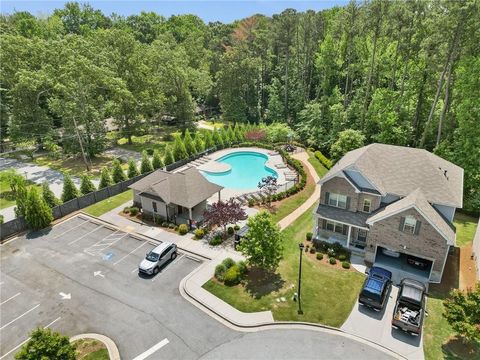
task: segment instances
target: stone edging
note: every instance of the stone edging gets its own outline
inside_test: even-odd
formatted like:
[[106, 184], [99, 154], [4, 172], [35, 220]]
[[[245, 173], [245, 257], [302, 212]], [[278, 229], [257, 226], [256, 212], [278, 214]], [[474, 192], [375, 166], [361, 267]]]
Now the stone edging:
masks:
[[110, 360], [121, 360], [120, 355], [117, 347], [113, 340], [108, 337], [104, 335], [92, 333], [85, 333], [87, 334], [82, 334], [76, 335], [70, 338], [70, 342], [72, 342], [83, 339], [93, 339], [102, 342], [106, 347], [107, 348]]
[[230, 318], [215, 311], [214, 308], [203, 302], [188, 290], [188, 283], [195, 274], [201, 268], [195, 268], [192, 272], [182, 279], [179, 285], [179, 291], [183, 298], [204, 312], [224, 325], [234, 330], [244, 332], [252, 332], [279, 329], [292, 329], [316, 331], [321, 332], [325, 332], [338, 335], [371, 346], [384, 353], [397, 359], [407, 359], [406, 357], [382, 345], [362, 337], [348, 333], [340, 329], [321, 324], [307, 322], [289, 321], [276, 321], [269, 323], [259, 323], [241, 324]]

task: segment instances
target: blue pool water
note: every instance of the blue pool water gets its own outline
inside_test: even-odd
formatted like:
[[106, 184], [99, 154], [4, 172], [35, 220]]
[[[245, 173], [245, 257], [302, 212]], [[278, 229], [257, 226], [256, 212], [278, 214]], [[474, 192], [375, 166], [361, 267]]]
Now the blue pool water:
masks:
[[260, 180], [264, 177], [269, 176], [277, 177], [278, 176], [277, 172], [264, 165], [268, 159], [267, 155], [261, 153], [249, 151], [240, 151], [226, 155], [216, 160], [216, 161], [230, 165], [231, 167], [230, 171], [219, 173], [213, 173], [205, 171], [201, 171], [204, 177], [211, 182], [222, 186], [226, 188], [239, 189], [243, 190], [250, 189], [256, 189]]

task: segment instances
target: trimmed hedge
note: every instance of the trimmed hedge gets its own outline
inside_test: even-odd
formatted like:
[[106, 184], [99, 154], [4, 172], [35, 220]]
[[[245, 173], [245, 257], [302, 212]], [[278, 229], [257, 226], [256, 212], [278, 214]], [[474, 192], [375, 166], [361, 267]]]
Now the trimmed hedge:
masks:
[[332, 166], [333, 165], [331, 160], [324, 156], [321, 152], [317, 150], [317, 151], [314, 152], [314, 156], [319, 160], [322, 165], [323, 165], [328, 169], [330, 169]]
[[198, 239], [202, 239], [205, 235], [205, 231], [202, 229], [196, 229], [194, 232], [195, 238]]
[[316, 256], [317, 260], [322, 260], [324, 256], [323, 255], [322, 253], [317, 253]]
[[215, 270], [214, 275], [216, 279], [223, 282], [226, 271], [227, 270], [223, 264], [218, 264], [215, 268]]
[[335, 265], [336, 263], [336, 259], [334, 257], [330, 257], [329, 259], [329, 263], [332, 265]]
[[345, 269], [349, 269], [351, 265], [350, 262], [346, 261], [342, 262], [342, 267]]
[[180, 226], [179, 224], [178, 231], [180, 235], [184, 235], [188, 233], [188, 226], [185, 224], [181, 224]]

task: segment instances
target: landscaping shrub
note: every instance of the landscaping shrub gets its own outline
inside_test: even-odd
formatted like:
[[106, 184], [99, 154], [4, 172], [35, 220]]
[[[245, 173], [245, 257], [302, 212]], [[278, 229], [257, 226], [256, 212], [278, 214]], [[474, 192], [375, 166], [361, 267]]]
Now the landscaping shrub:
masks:
[[169, 223], [168, 226], [169, 229], [175, 229], [176, 225], [173, 223]]
[[178, 232], [179, 231], [179, 227], [180, 226], [176, 225], [175, 224], [174, 231]]
[[316, 256], [317, 260], [322, 260], [324, 256], [323, 255], [322, 253], [317, 253]]
[[218, 234], [212, 238], [209, 243], [211, 245], [215, 246], [220, 245], [223, 241], [222, 235]]
[[233, 265], [231, 268], [226, 271], [224, 278], [224, 284], [228, 286], [234, 286], [240, 283], [241, 277], [239, 269], [237, 265]]
[[136, 216], [139, 212], [139, 208], [137, 207], [131, 207], [130, 210], [130, 215], [132, 216]]
[[317, 253], [316, 252], [315, 246], [314, 248], [313, 245], [310, 249], [310, 253], [313, 254]]
[[308, 244], [305, 248], [305, 252], [308, 252], [309, 250], [309, 246]]
[[196, 229], [194, 232], [195, 238], [198, 239], [202, 239], [205, 235], [205, 231], [202, 229]]
[[223, 282], [226, 270], [227, 270], [223, 264], [218, 264], [215, 268], [215, 270], [214, 275], [216, 279]]
[[350, 262], [346, 261], [343, 261], [342, 263], [342, 267], [345, 269], [349, 269], [351, 265]]
[[330, 169], [332, 166], [332, 161], [330, 160], [326, 157], [319, 151], [315, 151], [314, 155], [320, 162], [323, 165], [328, 169]]
[[235, 225], [234, 228], [235, 231], [237, 231], [241, 228], [240, 227], [239, 225]]
[[245, 275], [247, 272], [248, 271], [247, 266], [245, 261], [240, 261], [236, 263], [239, 270], [241, 276]]
[[123, 209], [123, 213], [128, 214], [130, 211], [130, 207], [126, 207]]
[[229, 235], [233, 235], [234, 233], [234, 228], [231, 226], [230, 225], [227, 229], [228, 236]]
[[307, 241], [311, 241], [313, 236], [313, 233], [311, 232], [307, 232], [306, 235], [306, 239]]
[[335, 257], [336, 253], [334, 249], [330, 247], [330, 248], [327, 249], [327, 253], [329, 256], [330, 257]]
[[146, 148], [145, 150], [148, 155], [152, 156], [154, 153], [154, 149], [152, 148]]
[[338, 260], [343, 262], [344, 261], [346, 260], [346, 256], [343, 254], [342, 254], [338, 256]]
[[235, 261], [233, 259], [229, 258], [225, 258], [222, 262], [222, 263], [225, 267], [227, 270], [231, 268], [231, 267], [235, 265]]
[[188, 233], [188, 226], [186, 224], [182, 224], [178, 227], [178, 231], [180, 235], [184, 235]]
[[249, 207], [253, 207], [255, 204], [255, 200], [253, 199], [249, 199], [248, 201], [248, 205]]
[[161, 224], [161, 226], [166, 228], [167, 226], [168, 228], [169, 224], [167, 221], [163, 221]]
[[329, 259], [329, 263], [332, 265], [335, 265], [336, 263], [336, 259], [334, 257], [330, 257]]

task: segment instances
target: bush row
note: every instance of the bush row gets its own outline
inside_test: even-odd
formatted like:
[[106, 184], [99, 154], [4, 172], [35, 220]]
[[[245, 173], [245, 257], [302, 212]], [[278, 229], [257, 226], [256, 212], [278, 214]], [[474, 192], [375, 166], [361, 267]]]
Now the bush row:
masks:
[[222, 261], [222, 263], [217, 265], [215, 269], [214, 275], [217, 280], [223, 283], [228, 286], [233, 286], [239, 284], [244, 277], [247, 272], [247, 267], [244, 261], [235, 262], [232, 258], [227, 258]]
[[314, 240], [313, 246], [315, 247], [316, 251], [328, 254], [330, 258], [331, 257], [336, 258], [341, 261], [349, 261], [351, 256], [351, 251], [342, 246], [339, 242], [331, 243], [324, 241], [318, 240]]
[[315, 157], [319, 160], [322, 165], [323, 165], [328, 169], [329, 169], [333, 166], [332, 161], [325, 156], [318, 150], [314, 152]]

